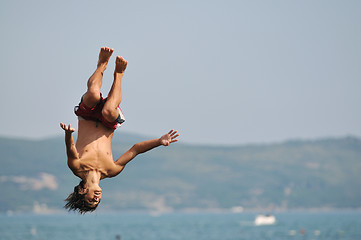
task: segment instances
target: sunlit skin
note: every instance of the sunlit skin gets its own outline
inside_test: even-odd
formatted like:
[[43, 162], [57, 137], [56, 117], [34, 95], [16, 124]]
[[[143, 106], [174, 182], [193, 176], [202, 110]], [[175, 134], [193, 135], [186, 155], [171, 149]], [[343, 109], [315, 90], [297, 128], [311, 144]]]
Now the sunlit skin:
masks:
[[[78, 123], [78, 137], [75, 145], [72, 133], [76, 130], [69, 124], [60, 123], [61, 128], [65, 131], [65, 139], [67, 154], [67, 160], [68, 166], [76, 176], [80, 178], [85, 182], [84, 191], [86, 192], [85, 199], [90, 206], [98, 205], [102, 197], [102, 190], [99, 185], [100, 179], [115, 177], [123, 170], [126, 164], [139, 154], [146, 152], [158, 146], [168, 146], [172, 143], [176, 142], [179, 135], [176, 130], [171, 130], [159, 138], [145, 141], [135, 144], [114, 162], [111, 148], [111, 144], [114, 133], [114, 130], [109, 128], [98, 122], [79, 118]], [[106, 102], [102, 111], [102, 115], [107, 121], [112, 122], [118, 118], [119, 114], [118, 107], [122, 99], [121, 82], [128, 63], [123, 57], [117, 55], [115, 63], [114, 80]], [[107, 64], [114, 50], [107, 47], [102, 47], [99, 54], [99, 58], [96, 70], [87, 82], [87, 91], [83, 96], [83, 101], [86, 106], [93, 107], [100, 101], [100, 91], [102, 83], [103, 72], [106, 70]]]

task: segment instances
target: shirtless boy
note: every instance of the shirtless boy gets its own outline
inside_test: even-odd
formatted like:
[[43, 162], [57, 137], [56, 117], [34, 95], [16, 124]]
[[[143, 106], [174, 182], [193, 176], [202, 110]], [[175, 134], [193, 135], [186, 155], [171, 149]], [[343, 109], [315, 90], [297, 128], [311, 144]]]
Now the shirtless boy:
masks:
[[102, 197], [102, 190], [99, 185], [100, 180], [117, 176], [124, 168], [126, 164], [139, 154], [146, 152], [161, 145], [166, 146], [177, 141], [178, 136], [177, 131], [172, 130], [158, 139], [149, 140], [135, 144], [114, 162], [111, 149], [111, 142], [115, 129], [124, 122], [124, 118], [119, 106], [122, 98], [121, 85], [121, 81], [128, 62], [121, 56], [116, 57], [114, 76], [114, 81], [107, 98], [102, 98], [101, 89], [103, 73], [114, 50], [107, 47], [102, 47], [99, 54], [99, 58], [97, 68], [87, 83], [87, 91], [83, 96], [79, 105], [75, 109], [75, 113], [78, 117], [78, 137], [75, 145], [72, 133], [76, 130], [69, 125], [60, 122], [61, 127], [65, 132], [65, 141], [68, 161], [67, 162], [68, 166], [77, 177], [81, 178], [81, 182], [74, 188], [74, 192], [70, 194], [66, 200], [65, 208], [83, 213], [94, 211], [97, 207]]

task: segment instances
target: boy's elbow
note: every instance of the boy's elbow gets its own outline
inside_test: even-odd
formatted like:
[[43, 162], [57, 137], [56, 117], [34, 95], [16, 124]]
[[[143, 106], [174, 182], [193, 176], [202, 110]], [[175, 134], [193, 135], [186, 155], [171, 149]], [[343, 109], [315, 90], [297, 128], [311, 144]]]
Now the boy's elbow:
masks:
[[134, 155], [134, 157], [139, 154], [141, 153], [140, 150], [139, 143], [137, 143], [133, 145], [129, 151]]

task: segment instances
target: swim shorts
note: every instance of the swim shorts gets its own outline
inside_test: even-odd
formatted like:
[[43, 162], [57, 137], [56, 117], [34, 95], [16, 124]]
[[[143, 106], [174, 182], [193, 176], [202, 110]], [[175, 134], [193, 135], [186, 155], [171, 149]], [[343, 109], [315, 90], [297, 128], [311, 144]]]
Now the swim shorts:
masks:
[[101, 98], [99, 102], [94, 107], [90, 108], [83, 103], [83, 97], [80, 102], [79, 105], [74, 108], [74, 111], [77, 116], [82, 118], [86, 120], [90, 120], [100, 122], [106, 127], [114, 130], [118, 128], [121, 124], [125, 122], [125, 119], [123, 114], [119, 106], [118, 107], [119, 115], [117, 119], [113, 122], [109, 122], [104, 118], [102, 114], [102, 110], [106, 101], [107, 101], [107, 98], [103, 98], [101, 95]]

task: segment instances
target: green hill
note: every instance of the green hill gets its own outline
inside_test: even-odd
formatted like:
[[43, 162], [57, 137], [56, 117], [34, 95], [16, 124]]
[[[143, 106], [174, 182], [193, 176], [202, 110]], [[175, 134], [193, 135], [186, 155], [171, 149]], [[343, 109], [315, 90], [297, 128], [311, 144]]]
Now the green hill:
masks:
[[[335, 139], [323, 139], [312, 141], [289, 141], [284, 143], [235, 146], [202, 146], [177, 143], [168, 148], [161, 147], [134, 159], [118, 177], [101, 181], [103, 196], [99, 210], [144, 210], [163, 211], [193, 209], [229, 209], [235, 206], [241, 206], [248, 209], [343, 208], [361, 208], [361, 139], [353, 137]], [[63, 200], [79, 181], [67, 168], [63, 136], [39, 141], [18, 139], [0, 138], [0, 212], [13, 211], [45, 211], [63, 208]], [[119, 156], [136, 142], [149, 138], [131, 134], [117, 133], [113, 142], [113, 156]]]

